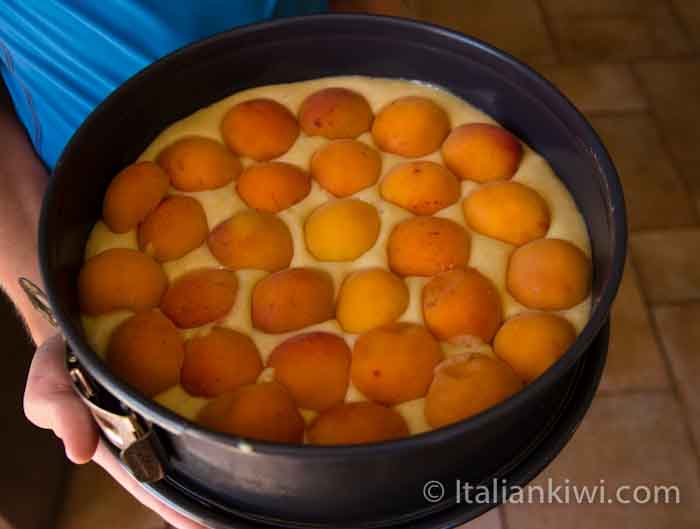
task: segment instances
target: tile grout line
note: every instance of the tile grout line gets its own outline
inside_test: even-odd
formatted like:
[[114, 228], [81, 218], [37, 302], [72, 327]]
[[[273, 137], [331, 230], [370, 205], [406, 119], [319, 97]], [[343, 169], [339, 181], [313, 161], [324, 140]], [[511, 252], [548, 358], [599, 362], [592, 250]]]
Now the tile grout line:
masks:
[[694, 50], [689, 52], [684, 52], [664, 54], [641, 55], [626, 57], [615, 56], [611, 57], [599, 57], [583, 58], [563, 60], [558, 64], [575, 67], [579, 67], [590, 66], [599, 64], [614, 65], [634, 65], [647, 62], [662, 61], [672, 64], [696, 60], [700, 57], [700, 53]]
[[559, 47], [559, 43], [553, 28], [553, 22], [546, 9], [543, 3], [543, 0], [534, 0], [534, 4], [538, 10], [542, 21], [543, 26], [548, 36], [556, 64], [562, 64], [562, 55]]
[[685, 53], [677, 53], [665, 55], [641, 55], [633, 57], [592, 57], [588, 59], [560, 59], [550, 65], [555, 66], [577, 68], [593, 67], [598, 65], [609, 66], [633, 66], [641, 64], [664, 61], [663, 62], [670, 65], [679, 64], [688, 64], [686, 63], [700, 60], [700, 52], [693, 51]]
[[[700, 227], [697, 223], [693, 225], [677, 226], [665, 228], [639, 228], [629, 231], [629, 235], [663, 235], [667, 232], [672, 231], [687, 234], [699, 232]], [[700, 298], [696, 299], [689, 299], [684, 301], [698, 301]], [[689, 192], [689, 196], [693, 196]], [[681, 180], [685, 180], [681, 178]]]
[[[605, 399], [608, 398], [643, 395], [658, 395], [669, 394], [673, 396], [673, 392], [670, 386], [667, 388], [642, 388], [630, 389], [608, 390], [596, 390], [596, 397]], [[654, 337], [657, 342], [658, 340]]]
[[673, 65], [686, 64], [690, 61], [696, 61], [700, 56], [700, 52], [693, 51], [688, 53], [663, 56], [652, 56], [644, 57], [642, 56], [624, 61], [629, 64], [635, 66], [646, 63], [650, 63], [662, 61], [669, 65]]
[[[681, 395], [679, 383], [674, 371], [667, 348], [661, 334], [653, 309], [654, 305], [650, 302], [647, 293], [638, 282], [637, 286], [646, 310], [650, 327], [661, 353], [662, 359], [669, 378], [669, 390], [673, 397], [679, 405], [686, 437], [690, 444], [691, 449], [696, 459], [696, 471], [700, 477], [700, 447], [696, 443], [693, 434], [690, 419], [688, 407]], [[633, 266], [636, 273], [638, 269], [636, 259], [633, 252], [629, 252], [629, 259], [628, 266]], [[635, 279], [639, 277], [637, 272]]]
[[509, 529], [510, 527], [505, 507], [506, 503], [504, 503], [499, 506], [499, 520], [501, 527], [501, 529]]
[[700, 304], [700, 298], [696, 298], [694, 299], [688, 299], [673, 301], [668, 301], [654, 302], [653, 304], [654, 308], [682, 308], [691, 305]]
[[635, 63], [639, 61], [652, 60], [695, 59], [700, 55], [700, 50], [692, 37], [692, 33], [687, 27], [683, 18], [677, 12], [671, 0], [666, 0], [666, 10], [671, 20], [680, 30], [680, 34], [689, 43], [689, 52], [672, 52], [660, 55], [642, 55], [629, 57], [578, 59], [564, 59], [564, 55], [561, 51], [558, 40], [554, 38], [553, 23], [553, 18], [561, 18], [568, 21], [591, 21], [616, 19], [625, 20], [631, 19], [640, 20], [648, 20], [653, 13], [641, 14], [588, 14], [551, 16], [541, 0], [534, 0], [542, 13], [545, 27], [552, 38], [553, 48], [559, 60], [558, 62], [573, 66], [584, 66], [599, 63], [609, 63], [622, 62]]
[[60, 481], [60, 493], [56, 496], [58, 496], [52, 509], [52, 514], [50, 518], [53, 522], [52, 527], [57, 527], [61, 519], [67, 503], [69, 489], [74, 471], [76, 466], [75, 464], [69, 462], [67, 466], [64, 469], [63, 475]]
[[637, 13], [633, 14], [627, 13], [581, 13], [577, 14], [569, 14], [559, 15], [559, 17], [567, 20], [568, 21], [586, 21], [591, 20], [591, 21], [623, 19], [624, 20], [643, 20], [648, 18], [649, 14], [641, 14]]
[[633, 64], [628, 66], [632, 78], [636, 84], [640, 92], [647, 102], [648, 113], [657, 132], [660, 142], [660, 146], [669, 159], [672, 168], [676, 175], [680, 180], [683, 190], [692, 199], [692, 210], [694, 213], [695, 228], [700, 224], [700, 206], [695, 198], [695, 194], [692, 189], [689, 182], [680, 169], [678, 161], [675, 156], [670, 147], [671, 143], [667, 137], [658, 115], [654, 107], [650, 93], [640, 74]]
[[640, 109], [618, 110], [604, 109], [598, 110], [580, 111], [587, 118], [613, 118], [636, 117], [648, 116], [648, 108], [638, 108]]
[[557, 65], [563, 67], [577, 67], [601, 65], [622, 67], [627, 66], [631, 66], [662, 61], [671, 65], [687, 64], [700, 58], [700, 52], [694, 52], [681, 54], [640, 56], [627, 58], [623, 57], [604, 57], [592, 58], [588, 60], [581, 60], [569, 59], [563, 60]]
[[688, 41], [692, 49], [697, 52], [698, 45], [696, 45], [696, 40], [693, 35], [693, 33], [686, 23], [685, 18], [680, 13], [676, 7], [674, 0], [666, 0], [666, 4], [669, 12], [672, 18], [676, 23], [680, 29], [684, 36]]
[[[674, 61], [696, 59], [700, 56], [700, 51], [696, 47], [685, 26], [679, 19], [674, 9], [668, 9], [672, 19], [680, 28], [683, 36], [690, 45], [689, 51], [673, 52], [662, 54], [654, 54], [625, 57], [601, 57], [565, 59], [554, 30], [553, 16], [549, 15], [541, 0], [534, 0], [541, 13], [544, 25], [550, 38], [553, 50], [557, 59], [557, 63], [568, 66], [588, 66], [596, 64], [625, 64], [656, 60]], [[593, 20], [617, 18], [622, 19], [630, 19], [629, 15], [581, 15], [572, 17], [568, 16], [561, 17], [570, 20]], [[637, 18], [647, 18], [645, 15]]]
[[[666, 347], [664, 340], [660, 338], [660, 347], [663, 354], [664, 358], [668, 365], [673, 390], [676, 395], [676, 399], [680, 406], [687, 437], [689, 441], [691, 448], [694, 452], [696, 457], [696, 470], [699, 477], [700, 475], [700, 444], [696, 443], [690, 418], [690, 411], [685, 399], [681, 393], [678, 379], [675, 373], [670, 359], [670, 355]], [[656, 318], [654, 311], [651, 309], [651, 318], [650, 322], [653, 330], [660, 335]]]
[[[671, 392], [680, 406], [686, 435], [696, 458], [697, 473], [700, 474], [700, 447], [696, 443], [692, 431], [688, 408], [680, 393], [679, 383], [670, 360], [670, 356], [663, 339], [653, 310], [657, 305], [650, 301], [648, 294], [639, 280], [639, 271], [638, 261], [633, 251], [629, 251], [629, 265], [633, 266], [637, 273], [635, 278], [640, 295], [645, 306], [649, 324], [660, 351], [669, 379]], [[679, 169], [677, 160], [670, 148], [670, 144], [654, 106], [648, 88], [636, 68], [644, 61], [628, 63], [627, 67], [634, 82], [647, 103], [647, 111], [660, 141], [660, 146], [668, 158], [673, 170], [679, 178], [684, 191], [690, 198], [694, 195], [687, 180]], [[697, 201], [693, 200], [693, 209], [696, 225], [673, 229], [673, 231], [697, 231], [700, 214]], [[670, 229], [641, 229], [630, 233], [630, 235], [638, 233], [667, 233]], [[675, 63], [686, 64], [688, 60], [682, 60]], [[694, 300], [683, 300], [688, 303]], [[669, 302], [662, 305], [669, 305]]]
[[[648, 115], [660, 141], [663, 152], [667, 154], [673, 171], [680, 180], [683, 190], [691, 196], [688, 183], [678, 169], [675, 158], [670, 154], [665, 136], [659, 126], [658, 120], [652, 108], [651, 99], [633, 67], [634, 64], [657, 60], [673, 60], [677, 62], [685, 62], [698, 56], [693, 40], [689, 38], [683, 25], [679, 25], [691, 46], [692, 51], [688, 53], [672, 54], [668, 57], [646, 56], [615, 60], [563, 61], [558, 41], [552, 28], [552, 21], [541, 0], [534, 0], [541, 13], [544, 26], [550, 39], [557, 64], [561, 66], [588, 66], [600, 64], [625, 66], [645, 101], [645, 108], [626, 111], [615, 111], [581, 112], [587, 117], [613, 117], [623, 115]], [[669, 378], [669, 387], [665, 389], [654, 389], [625, 391], [597, 392], [600, 398], [624, 397], [641, 394], [664, 395], [671, 395], [680, 406], [685, 428], [685, 432], [697, 461], [700, 465], [700, 452], [693, 439], [686, 407], [680, 396], [675, 377], [647, 297], [640, 285], [637, 284], [652, 333], [653, 338], [662, 354], [663, 364]], [[504, 503], [498, 509], [502, 529], [509, 529], [508, 517]], [[686, 228], [696, 228], [698, 223], [698, 206], [693, 203], [694, 224]], [[678, 23], [675, 10], [671, 14]], [[630, 251], [630, 265], [634, 265]]]

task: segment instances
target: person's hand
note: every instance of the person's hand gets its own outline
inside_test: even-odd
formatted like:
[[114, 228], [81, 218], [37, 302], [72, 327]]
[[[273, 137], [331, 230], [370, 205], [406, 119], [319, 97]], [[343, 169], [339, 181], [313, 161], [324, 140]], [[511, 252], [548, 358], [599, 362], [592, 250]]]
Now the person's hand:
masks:
[[74, 392], [71, 380], [64, 366], [65, 344], [61, 335], [55, 335], [47, 340], [36, 350], [28, 376], [24, 398], [24, 408], [27, 418], [38, 427], [51, 430], [63, 441], [67, 457], [73, 462], [80, 464], [92, 460], [101, 466], [123, 487], [143, 504], [156, 512], [168, 523], [180, 529], [204, 529], [201, 525], [197, 524], [166, 506], [156, 498], [147, 493], [140, 485], [119, 463], [99, 438], [96, 426], [89, 411]]

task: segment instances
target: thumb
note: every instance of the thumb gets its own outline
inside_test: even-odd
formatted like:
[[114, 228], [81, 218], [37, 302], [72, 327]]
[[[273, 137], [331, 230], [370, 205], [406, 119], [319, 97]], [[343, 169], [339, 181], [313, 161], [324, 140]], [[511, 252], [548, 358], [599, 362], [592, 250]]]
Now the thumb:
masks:
[[91, 415], [74, 391], [70, 377], [64, 365], [65, 343], [60, 335], [56, 335], [44, 342], [36, 351], [30, 369], [25, 390], [24, 401], [24, 413], [30, 421], [41, 428], [50, 429], [64, 442], [67, 458], [76, 463], [85, 463], [92, 458], [96, 450], [98, 438], [96, 428]]

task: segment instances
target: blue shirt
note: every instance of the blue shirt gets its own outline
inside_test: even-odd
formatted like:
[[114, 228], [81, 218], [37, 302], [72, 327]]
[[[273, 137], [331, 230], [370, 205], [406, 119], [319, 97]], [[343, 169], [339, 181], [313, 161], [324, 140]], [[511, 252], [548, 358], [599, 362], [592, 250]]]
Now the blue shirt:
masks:
[[323, 11], [326, 7], [326, 0], [0, 0], [0, 71], [22, 121], [40, 157], [49, 168], [53, 167], [66, 143], [91, 110], [124, 81], [160, 57], [187, 44], [233, 27], [280, 16], [308, 14]]

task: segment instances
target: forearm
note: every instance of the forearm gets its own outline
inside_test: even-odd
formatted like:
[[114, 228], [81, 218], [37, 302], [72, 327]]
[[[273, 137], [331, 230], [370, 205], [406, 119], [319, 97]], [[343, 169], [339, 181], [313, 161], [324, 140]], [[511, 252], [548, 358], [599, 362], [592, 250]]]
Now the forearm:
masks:
[[26, 133], [17, 118], [1, 78], [0, 79], [0, 166], [0, 285], [14, 303], [25, 320], [35, 341], [40, 343], [53, 333], [51, 327], [32, 307], [18, 284], [18, 277], [26, 277], [41, 286], [37, 249], [37, 233], [40, 208], [42, 199], [48, 180], [47, 172], [35, 153]]

